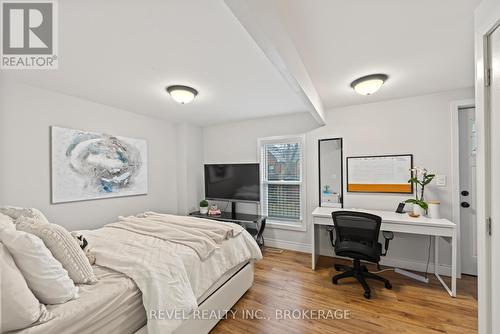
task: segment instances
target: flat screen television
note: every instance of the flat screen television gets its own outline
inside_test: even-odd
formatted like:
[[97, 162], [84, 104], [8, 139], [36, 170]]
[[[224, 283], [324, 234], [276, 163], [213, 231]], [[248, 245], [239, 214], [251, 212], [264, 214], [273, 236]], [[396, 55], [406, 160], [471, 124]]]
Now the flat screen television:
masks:
[[260, 190], [259, 163], [252, 163], [250, 164], [208, 164], [204, 166], [205, 186], [205, 195], [207, 199], [214, 200], [219, 200], [237, 202], [260, 202]]

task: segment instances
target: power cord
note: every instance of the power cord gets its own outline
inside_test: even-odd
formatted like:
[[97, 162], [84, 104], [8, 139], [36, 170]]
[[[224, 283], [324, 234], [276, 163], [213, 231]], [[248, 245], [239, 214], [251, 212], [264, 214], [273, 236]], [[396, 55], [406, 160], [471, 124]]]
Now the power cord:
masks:
[[387, 269], [378, 270], [380, 271], [370, 272], [375, 274], [387, 271], [393, 271], [396, 269], [392, 268], [385, 268]]

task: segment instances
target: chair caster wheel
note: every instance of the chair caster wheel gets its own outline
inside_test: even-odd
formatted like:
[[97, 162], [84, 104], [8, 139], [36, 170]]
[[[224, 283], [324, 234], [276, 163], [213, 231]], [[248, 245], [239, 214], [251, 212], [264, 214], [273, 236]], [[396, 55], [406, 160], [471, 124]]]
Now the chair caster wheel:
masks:
[[366, 299], [370, 299], [371, 297], [371, 296], [370, 292], [366, 292], [365, 291], [364, 296]]
[[336, 285], [338, 284], [338, 280], [334, 278], [332, 278], [332, 283]]
[[386, 284], [385, 282], [385, 288], [390, 289], [392, 289], [392, 287], [391, 283], [387, 282]]

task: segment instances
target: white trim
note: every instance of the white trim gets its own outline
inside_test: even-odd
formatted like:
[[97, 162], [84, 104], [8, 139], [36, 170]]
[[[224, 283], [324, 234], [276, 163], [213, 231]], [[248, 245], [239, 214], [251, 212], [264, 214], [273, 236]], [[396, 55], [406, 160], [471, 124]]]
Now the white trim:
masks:
[[302, 243], [276, 239], [269, 238], [265, 238], [265, 246], [266, 246], [288, 250], [296, 251], [306, 253], [311, 253], [311, 244]]
[[493, 275], [491, 265], [492, 254], [491, 249], [491, 238], [487, 235], [486, 224], [487, 218], [490, 214], [489, 174], [491, 165], [489, 158], [489, 115], [488, 104], [489, 100], [488, 91], [485, 87], [485, 63], [488, 64], [487, 41], [487, 36], [500, 24], [500, 3], [496, 0], [483, 0], [475, 12], [475, 88], [476, 120], [478, 140], [477, 155], [477, 202], [478, 268], [478, 333], [483, 334], [488, 334], [500, 332], [498, 319], [494, 319], [492, 312], [493, 305], [492, 298], [492, 283]]
[[300, 172], [300, 181], [267, 181], [266, 184], [294, 184], [300, 186], [301, 199], [300, 200], [301, 211], [299, 220], [288, 223], [276, 220], [268, 219], [266, 223], [266, 227], [272, 229], [280, 229], [297, 231], [301, 231], [303, 232], [307, 230], [306, 217], [306, 205], [307, 199], [306, 186], [306, 176], [307, 176], [305, 159], [306, 159], [306, 134], [295, 134], [297, 135], [273, 136], [274, 137], [257, 138], [257, 144], [258, 158], [260, 165], [261, 172], [260, 191], [260, 196], [261, 200], [260, 205], [260, 211], [262, 215], [267, 215], [267, 212], [264, 212], [266, 206], [262, 202], [265, 198], [263, 182], [262, 181], [263, 176], [266, 172], [262, 159], [262, 145], [266, 143], [272, 143], [274, 142], [285, 143], [289, 142], [294, 143], [299, 140], [301, 147]]
[[266, 222], [266, 228], [281, 229], [287, 230], [291, 230], [305, 232], [307, 229], [306, 225], [303, 220], [296, 222], [295, 220], [292, 225], [292, 223], [287, 223], [282, 221], [272, 220], [267, 219]]
[[[452, 199], [451, 203], [452, 209], [452, 220], [457, 226], [457, 241], [458, 249], [460, 249], [461, 241], [460, 209], [460, 165], [459, 142], [459, 120], [458, 113], [460, 109], [467, 108], [471, 108], [475, 107], [475, 103], [474, 99], [462, 100], [454, 101], [450, 103], [451, 129], [451, 142], [452, 164], [451, 177]], [[458, 252], [457, 267], [457, 277], [461, 279], [461, 252]]]

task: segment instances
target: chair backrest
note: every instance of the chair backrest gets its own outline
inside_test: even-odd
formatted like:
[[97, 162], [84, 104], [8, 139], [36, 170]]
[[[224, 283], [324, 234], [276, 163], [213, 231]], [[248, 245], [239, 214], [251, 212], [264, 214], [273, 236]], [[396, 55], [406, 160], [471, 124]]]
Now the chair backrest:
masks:
[[365, 244], [372, 244], [378, 242], [381, 223], [381, 217], [371, 214], [361, 212], [347, 211], [336, 211], [332, 213], [333, 221], [337, 237], [336, 242], [343, 241], [350, 241], [359, 242]]

